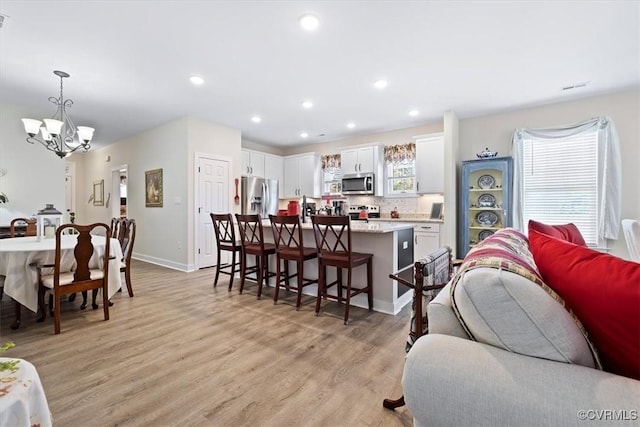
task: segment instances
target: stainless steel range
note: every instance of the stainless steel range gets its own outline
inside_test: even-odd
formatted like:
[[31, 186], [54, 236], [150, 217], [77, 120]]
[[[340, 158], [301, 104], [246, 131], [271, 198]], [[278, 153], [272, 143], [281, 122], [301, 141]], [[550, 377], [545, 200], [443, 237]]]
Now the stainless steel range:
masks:
[[[379, 205], [350, 205], [348, 208], [348, 213], [352, 221], [353, 220], [367, 220], [367, 218], [380, 218], [380, 209]], [[366, 212], [366, 217], [362, 218], [363, 214], [360, 212]]]

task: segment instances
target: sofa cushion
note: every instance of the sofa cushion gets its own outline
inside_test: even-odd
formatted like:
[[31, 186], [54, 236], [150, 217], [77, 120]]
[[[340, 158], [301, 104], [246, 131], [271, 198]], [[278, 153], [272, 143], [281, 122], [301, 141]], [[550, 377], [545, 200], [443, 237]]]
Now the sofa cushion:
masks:
[[451, 298], [454, 310], [460, 322], [472, 339], [510, 351], [530, 356], [591, 367], [600, 367], [594, 347], [588, 340], [582, 326], [565, 308], [562, 299], [542, 281], [528, 246], [527, 238], [514, 229], [503, 229], [481, 242], [470, 251], [452, 282]]
[[532, 252], [544, 281], [564, 299], [567, 305], [583, 323], [600, 354], [604, 370], [640, 380], [640, 264], [625, 260], [584, 247], [575, 245], [532, 230], [529, 236]]
[[545, 224], [529, 219], [528, 226], [529, 233], [532, 230], [572, 243], [583, 246], [587, 246], [585, 241], [579, 230], [573, 223], [554, 225]]
[[486, 267], [473, 269], [464, 273], [457, 284], [454, 294], [455, 304], [464, 322], [476, 341], [517, 353], [540, 358], [591, 367], [595, 366], [588, 344], [571, 316], [560, 303], [552, 298], [537, 284], [517, 274], [505, 270]]

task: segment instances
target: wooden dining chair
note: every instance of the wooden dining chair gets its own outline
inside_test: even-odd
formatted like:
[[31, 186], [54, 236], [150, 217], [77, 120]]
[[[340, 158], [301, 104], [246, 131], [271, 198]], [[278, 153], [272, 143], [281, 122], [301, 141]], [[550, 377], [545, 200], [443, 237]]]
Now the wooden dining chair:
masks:
[[[276, 286], [274, 296], [274, 304], [277, 303], [280, 288], [284, 285], [285, 290], [297, 292], [296, 310], [300, 309], [303, 287], [318, 282], [318, 279], [309, 279], [304, 277], [304, 262], [318, 257], [318, 255], [316, 247], [305, 247], [303, 244], [303, 238], [300, 220], [299, 216], [279, 216], [269, 215], [276, 248], [277, 259]], [[289, 274], [288, 264], [290, 260], [296, 263], [296, 272], [293, 274]], [[289, 280], [295, 278], [297, 279], [297, 286], [292, 287]], [[281, 265], [284, 261], [284, 275], [283, 277]]]
[[[37, 234], [36, 220], [29, 218], [14, 218], [10, 223], [10, 238], [21, 237], [36, 236]], [[18, 301], [14, 301], [14, 309], [15, 319], [10, 328], [14, 330], [19, 328], [21, 321], [21, 312], [22, 306]], [[0, 276], [0, 300], [2, 299], [4, 292], [4, 277]], [[19, 223], [25, 223], [26, 226], [24, 234], [18, 234], [16, 229], [19, 225]]]
[[25, 232], [23, 236], [25, 237], [30, 236], [36, 236], [37, 234], [36, 220], [29, 218], [14, 218], [10, 223], [10, 236], [11, 238], [15, 237], [19, 237], [16, 228], [18, 223], [25, 223], [26, 227]]
[[[332, 216], [316, 215], [311, 217], [318, 256], [318, 295], [316, 303], [316, 316], [320, 313], [321, 299], [335, 299], [340, 303], [345, 302], [344, 325], [348, 325], [350, 302], [352, 297], [362, 293], [366, 293], [370, 312], [373, 308], [373, 297], [372, 264], [373, 254], [356, 252], [352, 251], [352, 242], [350, 222], [349, 216]], [[355, 288], [352, 283], [353, 269], [362, 265], [366, 265], [367, 284], [359, 288]], [[337, 267], [337, 280], [327, 284], [327, 267]], [[343, 298], [343, 285], [342, 272], [347, 269], [346, 298]], [[328, 294], [327, 290], [332, 286], [337, 284], [337, 295]]]
[[[218, 214], [210, 213], [214, 229], [217, 247], [216, 248], [217, 257], [216, 270], [213, 287], [216, 288], [220, 273], [225, 274], [230, 276], [228, 290], [231, 291], [235, 273], [240, 270], [241, 264], [241, 260], [236, 258], [236, 252], [239, 259], [242, 255], [242, 242], [236, 239], [233, 217], [230, 213], [222, 214]], [[222, 251], [226, 251], [231, 252], [231, 263], [222, 263]]]
[[119, 225], [117, 237], [121, 246], [123, 256], [121, 263], [120, 272], [125, 274], [125, 280], [129, 296], [133, 298], [134, 294], [132, 289], [131, 272], [131, 261], [134, 244], [136, 236], [136, 230], [137, 226], [135, 220], [131, 218], [121, 220]]
[[[44, 297], [46, 291], [52, 292], [54, 300], [54, 326], [55, 334], [60, 334], [60, 321], [61, 313], [60, 304], [62, 296], [90, 290], [96, 295], [98, 291], [102, 289], [104, 319], [109, 321], [108, 280], [108, 270], [111, 231], [108, 225], [103, 223], [96, 223], [88, 225], [64, 224], [56, 230], [56, 238], [54, 265], [37, 265], [39, 286], [38, 299], [40, 312], [45, 314]], [[73, 234], [77, 234], [77, 242], [73, 252], [75, 260], [75, 270], [68, 272], [62, 272], [62, 256], [61, 245], [63, 236], [67, 230], [74, 230]], [[92, 231], [102, 229], [105, 233], [105, 252], [100, 261], [102, 268], [90, 268], [90, 260], [94, 251], [94, 246], [92, 242]], [[44, 274], [45, 269], [49, 269], [53, 266], [53, 274]]]
[[[269, 271], [269, 263], [268, 256], [276, 254], [276, 248], [274, 243], [265, 243], [262, 224], [260, 215], [246, 215], [236, 214], [237, 223], [240, 231], [242, 245], [241, 264], [240, 272], [241, 274], [241, 280], [239, 292], [242, 294], [247, 275], [251, 273], [256, 273], [256, 280], [258, 284], [257, 296], [259, 300], [262, 292], [263, 282], [276, 274]], [[255, 255], [255, 266], [247, 266], [247, 255]]]

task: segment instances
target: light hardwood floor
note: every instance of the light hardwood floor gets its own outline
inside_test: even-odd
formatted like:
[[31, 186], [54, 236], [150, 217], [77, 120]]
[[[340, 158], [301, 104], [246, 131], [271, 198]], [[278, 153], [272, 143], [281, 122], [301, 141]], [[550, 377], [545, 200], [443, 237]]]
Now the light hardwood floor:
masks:
[[334, 302], [327, 302], [320, 317], [314, 316], [314, 298], [305, 297], [300, 311], [296, 312], [294, 294], [280, 293], [286, 297], [273, 306], [273, 288], [266, 289], [261, 300], [256, 300], [255, 285], [249, 281], [242, 296], [238, 294], [238, 279], [231, 293], [227, 291], [228, 276], [222, 276], [216, 289], [212, 289], [213, 269], [182, 273], [134, 260], [132, 272], [135, 297], [130, 299], [125, 291], [114, 296], [109, 321], [103, 321], [101, 309], [81, 312], [79, 298], [74, 303], [62, 302], [62, 335], [54, 335], [52, 319], [48, 317], [44, 323], [36, 323], [34, 314], [24, 309], [22, 327], [15, 332], [9, 328], [13, 314], [13, 301], [5, 296], [1, 304], [0, 342], [13, 341], [17, 345], [2, 356], [24, 358], [36, 366], [45, 389], [55, 426], [406, 426], [412, 425], [411, 415], [406, 406], [392, 412], [381, 407], [383, 398], [399, 396], [409, 315], [406, 308], [398, 317], [352, 308], [348, 327], [342, 323], [343, 307]]

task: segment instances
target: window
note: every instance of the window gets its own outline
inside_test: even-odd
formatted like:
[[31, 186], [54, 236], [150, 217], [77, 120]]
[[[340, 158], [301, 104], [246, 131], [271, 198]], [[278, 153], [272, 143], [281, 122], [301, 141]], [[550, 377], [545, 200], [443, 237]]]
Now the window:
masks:
[[512, 218], [514, 228], [526, 231], [528, 220], [532, 219], [550, 224], [573, 223], [579, 228], [589, 246], [605, 248], [607, 239], [617, 239], [620, 227], [621, 197], [621, 159], [618, 138], [614, 123], [608, 117], [598, 117], [579, 124], [549, 129], [517, 129], [513, 134], [512, 149], [514, 162]]
[[416, 148], [415, 143], [404, 144], [389, 146], [385, 146], [384, 153], [385, 157], [387, 186], [386, 191], [386, 195], [397, 195], [416, 194], [416, 188], [415, 157]]
[[397, 194], [412, 193], [416, 193], [415, 184], [415, 160], [411, 160], [403, 163], [391, 163], [387, 164], [387, 185], [388, 183], [387, 192], [388, 195]]
[[531, 219], [550, 224], [574, 223], [579, 229], [585, 240], [591, 246], [600, 246], [597, 235], [598, 214], [597, 210], [598, 192], [598, 174], [597, 131], [593, 130], [559, 139], [546, 139], [530, 137], [523, 138], [523, 193], [522, 208], [524, 225]]

